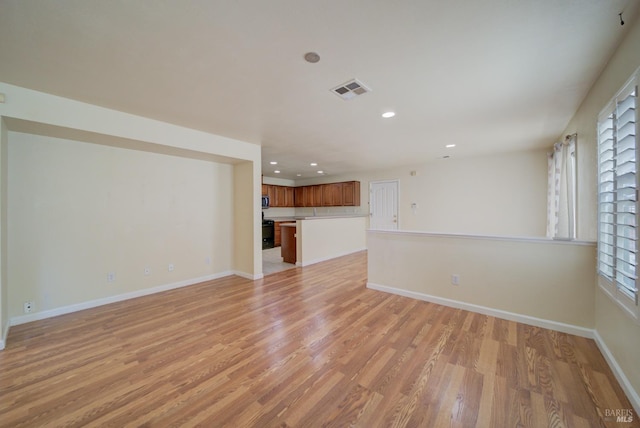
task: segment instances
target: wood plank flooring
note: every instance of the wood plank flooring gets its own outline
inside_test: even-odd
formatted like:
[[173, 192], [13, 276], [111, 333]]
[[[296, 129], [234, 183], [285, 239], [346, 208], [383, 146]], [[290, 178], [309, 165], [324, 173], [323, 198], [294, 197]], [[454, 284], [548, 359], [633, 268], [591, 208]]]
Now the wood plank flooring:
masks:
[[633, 423], [619, 424], [607, 416], [607, 410], [632, 408], [592, 340], [366, 289], [366, 252], [362, 252], [316, 265], [277, 273], [255, 282], [232, 277], [10, 328], [7, 347], [0, 355], [0, 427], [106, 426], [301, 427], [327, 426], [394, 427], [639, 427], [637, 414]]

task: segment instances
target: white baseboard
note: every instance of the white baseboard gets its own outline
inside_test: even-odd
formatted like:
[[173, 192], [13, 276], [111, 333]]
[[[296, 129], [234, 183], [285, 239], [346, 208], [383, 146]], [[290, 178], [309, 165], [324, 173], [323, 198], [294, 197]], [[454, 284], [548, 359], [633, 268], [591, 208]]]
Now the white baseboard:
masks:
[[4, 328], [1, 333], [0, 340], [0, 350], [3, 350], [5, 347], [10, 325], [10, 322], [7, 322], [4, 327]]
[[594, 339], [597, 345], [622, 388], [635, 410], [636, 415], [640, 415], [640, 396], [637, 391], [633, 387], [614, 357], [607, 345], [597, 331], [596, 329], [594, 332]]
[[368, 282], [367, 288], [399, 295], [407, 297], [483, 314], [526, 324], [558, 331], [583, 337], [594, 339], [597, 345], [633, 407], [634, 407], [636, 414], [640, 414], [640, 396], [634, 388], [602, 338], [597, 331], [583, 327], [552, 321], [515, 313], [439, 297]]
[[111, 296], [70, 305], [25, 315], [18, 316], [11, 318], [10, 325], [17, 325], [49, 318], [96, 307], [121, 301], [153, 294], [200, 283], [228, 276], [234, 273], [230, 271], [223, 272], [163, 285], [134, 291], [118, 295]]
[[258, 274], [250, 274], [245, 272], [239, 271], [233, 271], [233, 274], [249, 280], [258, 280], [264, 278], [264, 276], [262, 273]]
[[594, 330], [583, 327], [538, 318], [492, 308], [449, 299], [412, 291], [405, 290], [369, 282], [367, 282], [367, 288], [399, 295], [459, 309], [462, 309], [482, 314], [535, 326], [554, 330], [583, 337], [594, 338]]
[[330, 260], [336, 258], [345, 256], [351, 254], [366, 250], [368, 248], [364, 247], [362, 248], [353, 250], [337, 254], [322, 258], [311, 260], [310, 261], [296, 262], [296, 266], [302, 266], [302, 267]]

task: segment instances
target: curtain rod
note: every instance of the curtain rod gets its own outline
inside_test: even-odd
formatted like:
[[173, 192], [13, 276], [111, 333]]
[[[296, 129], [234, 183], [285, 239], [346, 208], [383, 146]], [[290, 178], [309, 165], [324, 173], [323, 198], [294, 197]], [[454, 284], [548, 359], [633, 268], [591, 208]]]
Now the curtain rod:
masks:
[[575, 138], [577, 137], [577, 133], [572, 133], [574, 134], [566, 135], [565, 140], [565, 141], [571, 139], [572, 137]]

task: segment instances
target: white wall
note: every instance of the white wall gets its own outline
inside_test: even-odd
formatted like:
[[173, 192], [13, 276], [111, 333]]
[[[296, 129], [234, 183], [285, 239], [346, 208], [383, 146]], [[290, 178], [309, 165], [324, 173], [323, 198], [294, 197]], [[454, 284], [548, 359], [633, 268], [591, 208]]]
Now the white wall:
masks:
[[[155, 178], [158, 183], [174, 174], [193, 175], [198, 182], [183, 195], [185, 182], [178, 180], [181, 185], [174, 187], [166, 181], [164, 193], [150, 185], [151, 194], [170, 196], [177, 205], [194, 208], [191, 191], [204, 198], [205, 211], [220, 217], [221, 222], [215, 225], [217, 231], [212, 235], [196, 238], [191, 249], [201, 246], [201, 240], [222, 237], [222, 242], [230, 242], [223, 252], [218, 251], [216, 243], [211, 244], [212, 267], [203, 269], [203, 273], [229, 268], [229, 259], [234, 272], [253, 278], [261, 276], [260, 175], [260, 146], [64, 98], [0, 82], [0, 92], [6, 95], [6, 101], [0, 104], [0, 120], [9, 133], [2, 132], [3, 141], [14, 147], [14, 139], [21, 139], [18, 134], [39, 135], [80, 142], [91, 147], [87, 162], [96, 166], [96, 171], [77, 165], [69, 165], [70, 169], [79, 173], [96, 173], [106, 177], [109, 163], [95, 153], [107, 149], [112, 160], [121, 158], [118, 150], [126, 151], [135, 165], [116, 162], [117, 167], [113, 171], [115, 193], [108, 196], [128, 208], [112, 213], [112, 220], [97, 216], [97, 221], [112, 221], [119, 225], [142, 218], [141, 205], [133, 191], [147, 185], [144, 174]], [[127, 296], [147, 294], [164, 288], [154, 286], [156, 279], [165, 286], [183, 285], [200, 280], [199, 262], [190, 259], [199, 249], [180, 255], [167, 254], [172, 246], [184, 250], [186, 245], [177, 229], [192, 231], [184, 212], [178, 210], [176, 228], [169, 230], [176, 242], [163, 242], [164, 248], [159, 247], [151, 263], [168, 264], [164, 256], [174, 258], [175, 275], [162, 279], [159, 270], [153, 269], [159, 276], [143, 278], [139, 291], [120, 293], [140, 286], [130, 283], [130, 271], [138, 275], [139, 267], [132, 264], [141, 262], [141, 250], [137, 242], [120, 232], [112, 237], [102, 236], [102, 239], [119, 239], [118, 248], [123, 248], [119, 254], [114, 255], [103, 249], [99, 256], [116, 267], [116, 281], [111, 287], [95, 289], [96, 285], [91, 281], [74, 283], [70, 300], [91, 299], [92, 293], [106, 293], [104, 299], [85, 300], [82, 304], [66, 306], [71, 311]], [[105, 267], [96, 265], [91, 245], [62, 251], [60, 255], [53, 255], [50, 244], [47, 256], [58, 257], [57, 261], [33, 259], [29, 261], [34, 271], [63, 269], [63, 275], [71, 264], [79, 271], [73, 280], [84, 280], [99, 274], [101, 281], [106, 279]], [[31, 282], [35, 276], [22, 267], [15, 269], [12, 264], [0, 267], [2, 279], [8, 274], [12, 279], [0, 284], [0, 296], [7, 294], [8, 298], [0, 302], [0, 324], [22, 308], [22, 291], [9, 292], [21, 289], [24, 275]], [[63, 228], [57, 236], [55, 226], [45, 232], [48, 244], [55, 241], [66, 245], [87, 244], [78, 233], [69, 239]], [[59, 170], [58, 175], [51, 178], [52, 183], [74, 182], [75, 190], [90, 193], [83, 186], [83, 176], [69, 177], [66, 171]], [[58, 294], [47, 291], [36, 298], [36, 310], [60, 304]], [[217, 196], [228, 201], [229, 212], [209, 211], [208, 201]], [[7, 234], [14, 237], [21, 236], [33, 249], [37, 246], [27, 230], [17, 236], [11, 228]], [[210, 187], [212, 178], [228, 183], [220, 187], [216, 184], [204, 191], [199, 182], [203, 181]], [[11, 260], [27, 260], [25, 253], [6, 251]], [[99, 229], [102, 224], [80, 223], [76, 226], [86, 228], [90, 237], [94, 227]], [[118, 192], [130, 185], [121, 180], [119, 174], [124, 171], [123, 176], [131, 178], [132, 191]], [[237, 178], [243, 182], [241, 195], [237, 195], [232, 191]], [[81, 204], [78, 212], [91, 214], [92, 204]], [[2, 188], [2, 201], [14, 191], [11, 184], [8, 189]], [[61, 199], [71, 206], [77, 203], [62, 193]], [[19, 207], [12, 207], [13, 201], [0, 208], [15, 212]], [[0, 239], [1, 248], [6, 248], [9, 242], [4, 234]], [[215, 168], [207, 173], [195, 164]], [[189, 280], [167, 283], [183, 275]], [[36, 278], [39, 286], [47, 282], [47, 278]], [[44, 311], [42, 317], [54, 315], [56, 311]], [[66, 222], [65, 218], [54, 218], [55, 222]], [[237, 206], [243, 210], [242, 215], [234, 211]], [[159, 224], [151, 220], [149, 227], [153, 228]], [[191, 201], [182, 205], [184, 196]], [[52, 272], [57, 275], [55, 281], [59, 281], [60, 272]], [[186, 166], [186, 159], [196, 162]], [[234, 251], [240, 246], [246, 251]], [[236, 199], [241, 199], [239, 205], [234, 204]], [[236, 169], [234, 164], [245, 164]], [[122, 194], [125, 200], [117, 200]], [[246, 270], [238, 272], [238, 266]]]
[[[369, 231], [367, 235], [368, 257], [368, 281], [372, 287], [485, 313], [578, 334], [589, 335], [594, 323], [594, 298], [592, 287], [595, 276], [593, 265], [596, 250], [594, 244], [562, 242], [543, 239], [523, 240], [508, 238], [500, 239], [466, 236], [456, 236], [422, 233]], [[459, 286], [452, 285], [451, 274], [459, 274]]]
[[[386, 170], [296, 181], [297, 186], [327, 182], [356, 180], [361, 182], [361, 207], [342, 207], [317, 209], [320, 214], [344, 213], [369, 213], [369, 185], [371, 181], [396, 179], [400, 181], [399, 194], [399, 223], [401, 229], [435, 232], [544, 237], [546, 233], [546, 195], [547, 177], [546, 150], [538, 150], [499, 154], [479, 157], [440, 159], [431, 162]], [[309, 209], [297, 209], [296, 215], [309, 215]], [[415, 213], [410, 207], [413, 202], [419, 204]], [[415, 176], [410, 175], [411, 171], [417, 171]]]
[[297, 220], [297, 238], [296, 242], [297, 258], [297, 264], [304, 266], [366, 249], [366, 217], [353, 217], [349, 218], [315, 219], [309, 220]]
[[0, 116], [0, 350], [4, 349], [10, 324], [9, 320], [8, 303], [8, 263], [7, 250], [8, 241], [7, 237], [8, 233], [8, 216], [7, 212], [8, 208], [8, 131], [4, 121]]
[[[233, 218], [232, 165], [86, 143], [11, 132], [9, 138], [9, 231], [8, 249], [9, 317], [23, 316], [23, 302], [35, 301], [35, 313], [143, 289], [232, 271], [233, 230], [229, 227]], [[107, 282], [108, 271], [116, 274], [115, 282]], [[144, 275], [145, 266], [151, 269], [151, 275]], [[169, 263], [174, 265], [174, 272], [167, 271]]]
[[[259, 248], [255, 248], [254, 234], [258, 233], [261, 241], [261, 224], [255, 217], [255, 208], [260, 202], [259, 194], [261, 185], [251, 162], [242, 162], [234, 165], [233, 179], [234, 209], [233, 225], [234, 235], [233, 242], [229, 250], [234, 256], [234, 272], [239, 275], [251, 279], [257, 279], [262, 278], [262, 267], [261, 244]], [[225, 223], [221, 223], [219, 227], [227, 227]]]
[[[631, 20], [626, 20], [631, 27], [627, 36], [620, 45], [590, 91], [563, 134], [578, 133], [577, 155], [578, 195], [577, 203], [578, 237], [582, 239], [597, 239], [597, 175], [596, 122], [599, 113], [640, 65], [640, 24]], [[640, 366], [638, 362], [640, 355], [640, 324], [629, 317], [610, 299], [599, 290], [598, 285], [594, 282], [592, 286], [596, 295], [595, 329], [628, 382], [627, 393], [636, 406], [636, 410], [640, 413]], [[592, 269], [596, 270], [595, 261]]]
[[262, 178], [262, 182], [263, 184], [267, 184], [283, 186], [288, 186], [292, 187], [296, 185], [294, 180], [278, 178], [274, 177], [267, 177], [263, 176]]

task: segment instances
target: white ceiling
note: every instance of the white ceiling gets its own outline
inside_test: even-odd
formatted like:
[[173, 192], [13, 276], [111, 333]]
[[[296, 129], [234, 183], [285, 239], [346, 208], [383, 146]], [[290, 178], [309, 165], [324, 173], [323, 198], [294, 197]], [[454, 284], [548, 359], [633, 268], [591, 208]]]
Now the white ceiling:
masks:
[[[246, 0], [224, 1], [202, 0], [64, 0], [50, 1], [0, 0], [0, 81], [263, 145], [263, 175], [295, 179], [316, 176], [319, 168], [329, 175], [425, 162], [446, 155], [459, 156], [547, 147], [559, 136], [627, 30], [638, 16], [640, 2], [629, 0], [405, 0], [396, 2], [373, 0]], [[346, 102], [329, 89], [357, 77], [373, 91]], [[316, 65], [305, 62], [302, 55], [309, 51], [317, 51], [322, 58]], [[383, 120], [380, 115], [387, 110], [396, 110], [397, 117]], [[274, 175], [270, 160], [277, 160], [282, 174]], [[624, 12], [625, 26], [619, 26], [619, 12]], [[445, 144], [456, 144], [455, 149], [444, 149]]]

